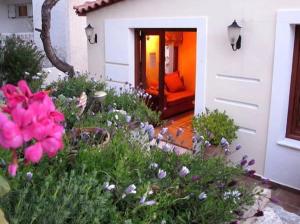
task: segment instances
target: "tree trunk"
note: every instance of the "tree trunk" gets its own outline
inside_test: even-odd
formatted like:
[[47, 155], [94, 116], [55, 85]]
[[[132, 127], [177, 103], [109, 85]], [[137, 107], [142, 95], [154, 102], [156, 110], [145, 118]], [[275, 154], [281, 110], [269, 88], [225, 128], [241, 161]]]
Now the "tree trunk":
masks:
[[42, 6], [42, 12], [41, 10], [42, 16], [42, 27], [41, 34], [40, 36], [43, 43], [44, 50], [46, 54], [47, 57], [54, 66], [61, 71], [65, 73], [68, 73], [69, 77], [73, 77], [75, 73], [74, 72], [74, 67], [63, 61], [57, 56], [52, 46], [51, 41], [50, 33], [51, 23], [51, 11], [55, 5], [56, 5], [59, 0], [45, 0]]

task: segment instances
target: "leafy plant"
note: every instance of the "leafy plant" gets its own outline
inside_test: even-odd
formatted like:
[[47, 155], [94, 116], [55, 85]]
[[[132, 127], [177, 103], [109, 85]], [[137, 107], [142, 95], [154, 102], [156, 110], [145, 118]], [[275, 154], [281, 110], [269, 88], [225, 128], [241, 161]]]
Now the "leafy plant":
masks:
[[106, 109], [112, 108], [126, 111], [130, 115], [131, 115], [133, 120], [138, 120], [142, 122], [148, 122], [154, 125], [158, 125], [161, 123], [160, 118], [160, 113], [152, 110], [147, 106], [150, 101], [150, 95], [146, 94], [141, 90], [136, 89], [127, 86], [125, 89], [120, 89], [119, 93], [112, 89], [109, 90], [105, 100], [104, 107], [105, 105]]
[[[41, 82], [43, 82], [45, 76], [39, 75], [42, 71], [42, 61], [44, 57], [43, 53], [36, 47], [33, 43], [24, 41], [17, 37], [11, 37], [6, 39], [3, 47], [0, 47], [0, 82], [1, 86], [4, 82], [12, 84], [16, 84], [20, 80], [25, 80], [30, 83], [34, 81], [36, 84], [38, 79]], [[41, 86], [35, 86], [35, 88], [39, 88]]]
[[206, 108], [206, 112], [201, 114], [201, 115], [196, 116], [193, 120], [193, 127], [199, 135], [201, 135], [212, 144], [217, 146], [220, 142], [222, 138], [224, 138], [230, 143], [237, 138], [236, 131], [237, 133], [238, 128], [239, 127], [234, 124], [234, 119], [229, 118], [225, 111], [221, 113], [217, 110], [215, 110], [211, 112], [207, 109]]
[[59, 79], [59, 80], [52, 83], [46, 88], [54, 90], [52, 94], [53, 96], [57, 97], [60, 95], [62, 95], [68, 98], [78, 97], [80, 96], [82, 92], [86, 92], [87, 96], [93, 96], [96, 91], [99, 91], [104, 90], [105, 84], [104, 82], [100, 82], [93, 80], [89, 79], [87, 74], [80, 74], [71, 78], [67, 77], [63, 79]]

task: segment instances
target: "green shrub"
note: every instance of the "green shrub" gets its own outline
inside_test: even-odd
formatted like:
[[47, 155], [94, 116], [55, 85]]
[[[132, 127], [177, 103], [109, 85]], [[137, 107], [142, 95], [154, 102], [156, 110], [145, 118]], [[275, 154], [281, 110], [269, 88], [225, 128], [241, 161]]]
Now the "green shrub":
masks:
[[220, 142], [222, 138], [224, 138], [230, 143], [237, 138], [236, 131], [237, 133], [238, 128], [239, 127], [234, 124], [234, 120], [229, 118], [225, 111], [222, 113], [217, 110], [210, 112], [207, 108], [206, 113], [202, 113], [201, 115], [196, 116], [193, 120], [193, 127], [199, 135], [201, 135], [212, 144], [217, 146]]
[[78, 113], [80, 112], [80, 108], [77, 107], [77, 103], [76, 99], [72, 98], [68, 98], [63, 95], [59, 95], [54, 101], [56, 106], [58, 110], [64, 114], [65, 118], [65, 126], [67, 130], [69, 130], [73, 128], [75, 124], [78, 120]]
[[154, 125], [157, 125], [161, 123], [160, 118], [160, 112], [157, 112], [150, 109], [147, 105], [149, 100], [147, 97], [143, 97], [143, 93], [139, 91], [132, 88], [129, 90], [121, 90], [119, 94], [115, 90], [111, 89], [107, 91], [108, 93], [105, 100], [104, 106], [107, 110], [111, 107], [119, 110], [123, 110], [125, 111], [130, 115], [131, 115], [133, 120], [138, 120], [142, 122], [148, 122]]
[[89, 79], [87, 74], [83, 74], [75, 76], [72, 78], [68, 78], [60, 79], [50, 84], [47, 88], [47, 89], [51, 89], [55, 91], [51, 94], [56, 97], [60, 96], [58, 95], [63, 95], [66, 97], [78, 97], [80, 96], [82, 92], [86, 92], [87, 96], [93, 96], [96, 91], [99, 91], [104, 90], [105, 84], [104, 82], [100, 82]]
[[[44, 76], [36, 74], [41, 74], [42, 70], [42, 61], [44, 57], [43, 53], [37, 49], [37, 47], [32, 43], [24, 41], [19, 38], [15, 37], [11, 37], [6, 39], [4, 47], [0, 47], [0, 84], [6, 82], [6, 83], [17, 84], [18, 81], [23, 79], [30, 83], [35, 80], [35, 83], [39, 78], [43, 83]], [[39, 88], [41, 86], [34, 86], [35, 88]]]
[[[166, 153], [158, 149], [153, 149], [150, 151], [144, 151], [139, 143], [134, 141], [128, 141], [129, 136], [120, 131], [115, 137], [109, 145], [100, 151], [97, 148], [89, 147], [85, 150], [80, 151], [77, 167], [80, 170], [82, 166], [86, 167], [87, 172], [99, 171], [103, 174], [98, 176], [100, 183], [108, 182], [116, 185], [116, 189], [111, 192], [118, 213], [122, 219], [122, 223], [129, 220], [133, 223], [161, 223], [163, 219], [168, 223], [212, 223], [216, 224], [229, 222], [239, 218], [233, 211], [241, 211], [242, 207], [253, 203], [253, 197], [250, 189], [240, 184], [233, 186], [230, 183], [239, 178], [244, 172], [240, 167], [234, 167], [230, 166], [223, 160], [219, 158], [203, 160], [199, 157], [188, 155], [184, 155], [179, 157], [174, 153]], [[152, 206], [148, 206], [141, 204], [141, 199], [146, 192], [152, 190], [154, 193], [148, 196], [147, 200], [153, 200], [157, 203]], [[127, 195], [123, 200], [124, 190], [131, 184], [136, 185], [136, 194]], [[190, 169], [190, 173], [185, 177], [181, 177], [177, 174], [183, 165]], [[231, 197], [225, 200], [224, 197], [225, 192], [233, 192], [237, 191], [241, 193], [240, 197]], [[158, 169], [162, 169], [167, 172], [166, 178], [159, 180], [157, 176]], [[207, 193], [207, 198], [201, 202], [199, 195], [203, 192]], [[148, 168], [151, 163], [157, 163], [160, 167], [156, 169]]]

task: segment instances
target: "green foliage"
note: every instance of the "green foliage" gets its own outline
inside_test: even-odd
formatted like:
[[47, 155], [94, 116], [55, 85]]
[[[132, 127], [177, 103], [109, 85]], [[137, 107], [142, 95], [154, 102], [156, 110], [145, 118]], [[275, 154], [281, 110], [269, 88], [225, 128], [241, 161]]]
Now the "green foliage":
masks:
[[[41, 82], [43, 82], [44, 76], [36, 74], [41, 74], [42, 68], [42, 61], [44, 56], [42, 52], [38, 50], [36, 46], [32, 43], [24, 41], [16, 37], [12, 37], [6, 39], [4, 47], [0, 47], [0, 84], [4, 82], [14, 84], [23, 79], [30, 83], [34, 81], [36, 84], [38, 79]], [[38, 88], [41, 86], [32, 86]]]
[[[234, 185], [230, 184], [233, 180], [237, 180], [244, 172], [240, 167], [228, 166], [224, 159], [218, 158], [204, 160], [200, 157], [189, 155], [178, 156], [174, 153], [166, 153], [159, 149], [154, 148], [146, 152], [138, 141], [134, 141], [130, 135], [120, 131], [114, 137], [110, 143], [102, 148], [82, 144], [74, 164], [69, 166], [67, 152], [70, 146], [66, 143], [66, 148], [57, 158], [51, 159], [46, 158], [37, 166], [28, 166], [20, 167], [17, 176], [11, 180], [12, 186], [12, 191], [0, 200], [0, 207], [7, 214], [7, 218], [10, 223], [126, 223], [155, 223], [159, 224], [164, 220], [168, 223], [210, 223], [219, 224], [235, 220], [239, 217], [233, 211], [241, 211], [245, 205], [253, 204], [253, 197], [251, 188], [245, 186], [241, 183]], [[159, 167], [167, 172], [166, 178], [162, 179], [157, 178], [158, 169], [149, 169], [150, 163], [157, 163]], [[149, 206], [140, 203], [142, 196], [151, 190], [154, 194], [148, 195], [147, 200], [154, 200], [157, 204]], [[126, 188], [131, 184], [135, 184], [137, 193], [122, 197]], [[191, 173], [181, 178], [178, 174], [182, 166], [188, 167]], [[115, 190], [107, 191], [103, 187], [105, 181], [116, 186]], [[240, 197], [232, 196], [225, 199], [224, 193], [236, 191], [241, 193]], [[207, 193], [207, 198], [201, 202], [198, 197], [201, 192]], [[33, 177], [30, 181], [25, 177], [28, 171], [33, 172]], [[192, 180], [195, 176], [200, 177], [196, 180]]]
[[75, 124], [78, 120], [78, 118], [77, 114], [78, 114], [80, 110], [77, 106], [77, 104], [76, 99], [72, 98], [67, 98], [63, 95], [59, 95], [55, 100], [55, 104], [58, 110], [63, 113], [65, 117], [66, 129], [68, 130], [72, 129]]
[[210, 112], [207, 108], [206, 112], [199, 115], [193, 119], [193, 128], [196, 130], [197, 134], [201, 135], [212, 144], [214, 145], [218, 145], [223, 137], [230, 143], [237, 138], [236, 131], [237, 133], [238, 128], [239, 127], [234, 124], [234, 120], [229, 118], [225, 111], [222, 113], [217, 110]]
[[64, 95], [66, 97], [79, 97], [83, 91], [84, 92], [89, 96], [93, 96], [96, 91], [99, 91], [104, 90], [105, 85], [104, 82], [100, 82], [89, 79], [87, 74], [82, 74], [80, 75], [76, 75], [75, 77], [71, 78], [68, 77], [63, 79], [59, 79], [59, 80], [52, 83], [46, 88], [49, 89], [55, 90], [54, 91], [52, 95], [56, 97], [60, 95]]
[[[84, 164], [89, 172], [96, 170], [102, 173], [99, 177], [100, 182], [109, 181], [117, 186], [116, 190], [112, 192], [118, 213], [122, 214], [123, 223], [126, 220], [130, 220], [134, 223], [161, 223], [162, 219], [169, 223], [213, 223], [215, 224], [227, 222], [234, 220], [236, 216], [232, 211], [240, 210], [242, 206], [253, 202], [252, 196], [248, 190], [241, 185], [229, 187], [229, 183], [244, 173], [240, 168], [228, 166], [225, 161], [219, 158], [206, 160], [190, 155], [184, 155], [179, 157], [173, 153], [166, 153], [160, 150], [152, 150], [148, 152], [141, 150], [142, 146], [137, 142], [133, 141], [128, 141], [128, 137], [124, 133], [120, 133], [115, 136], [110, 145], [100, 151], [93, 147], [81, 151], [78, 159], [79, 169]], [[151, 188], [155, 193], [147, 198], [154, 200], [158, 203], [153, 206], [145, 206], [140, 204], [141, 197]], [[159, 164], [159, 168], [167, 171], [167, 177], [161, 180], [157, 178], [158, 169], [150, 169], [149, 166], [152, 162]], [[129, 195], [123, 200], [121, 198], [124, 191], [130, 184], [135, 184], [137, 188], [137, 194]], [[230, 191], [238, 190], [243, 195], [239, 199], [232, 197], [228, 200], [224, 200], [224, 193]], [[186, 178], [179, 177], [178, 173], [182, 166], [187, 166], [191, 172]], [[198, 197], [201, 192], [206, 192], [208, 198], [204, 201], [200, 201]], [[193, 176], [199, 176], [201, 180], [195, 181], [191, 180]]]
[[114, 89], [109, 90], [105, 100], [104, 104], [106, 108], [112, 107], [119, 110], [123, 110], [127, 112], [127, 113], [131, 115], [133, 120], [138, 120], [144, 122], [148, 121], [150, 123], [154, 125], [157, 125], [161, 123], [160, 118], [160, 113], [152, 110], [147, 106], [149, 101], [148, 102], [149, 99], [142, 96], [138, 91], [131, 88], [131, 90], [127, 90], [121, 91], [118, 95]]

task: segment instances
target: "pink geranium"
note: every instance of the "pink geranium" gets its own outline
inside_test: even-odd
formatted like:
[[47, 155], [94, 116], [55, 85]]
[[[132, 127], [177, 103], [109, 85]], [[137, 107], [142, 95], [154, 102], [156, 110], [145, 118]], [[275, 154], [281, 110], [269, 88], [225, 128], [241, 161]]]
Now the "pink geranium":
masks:
[[18, 167], [16, 149], [23, 145], [25, 142], [28, 147], [25, 150], [25, 162], [38, 163], [45, 153], [49, 157], [54, 157], [63, 147], [63, 142], [62, 138], [64, 133], [64, 129], [61, 123], [64, 119], [64, 115], [57, 111], [53, 102], [46, 92], [40, 91], [42, 92], [32, 93], [26, 82], [22, 79], [17, 86], [8, 84], [2, 87], [1, 90], [5, 97], [6, 103], [0, 112], [0, 146], [7, 150], [9, 149], [13, 151], [13, 155], [12, 162], [9, 166], [8, 170], [11, 176], [15, 176]]

